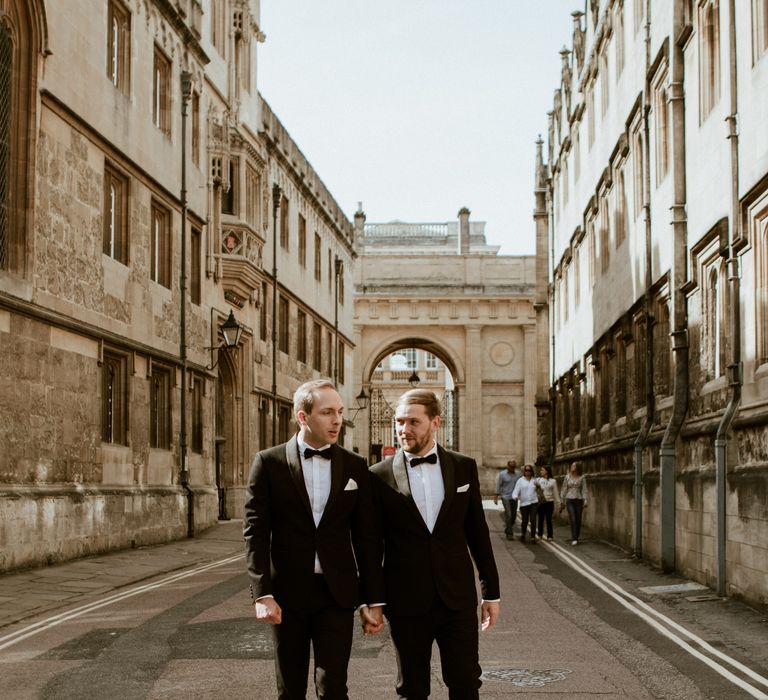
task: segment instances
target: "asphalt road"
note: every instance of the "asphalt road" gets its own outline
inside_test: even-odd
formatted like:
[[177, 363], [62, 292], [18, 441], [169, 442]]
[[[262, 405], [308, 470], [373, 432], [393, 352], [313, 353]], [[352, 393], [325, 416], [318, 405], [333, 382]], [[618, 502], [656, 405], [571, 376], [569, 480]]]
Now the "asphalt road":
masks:
[[[270, 630], [253, 619], [243, 567], [238, 522], [221, 525], [200, 540], [104, 556], [0, 578], [0, 698], [105, 699], [275, 698]], [[701, 591], [644, 592], [656, 586], [684, 584], [680, 578], [666, 577], [601, 542], [587, 540], [572, 548], [558, 531], [554, 543], [524, 544], [504, 539], [498, 511], [487, 512], [502, 582], [502, 617], [497, 627], [481, 636], [481, 660], [485, 678], [480, 697], [591, 698], [728, 698], [768, 697], [768, 622], [757, 612]], [[394, 697], [395, 660], [388, 633], [366, 638], [356, 631], [349, 676], [350, 698]], [[433, 698], [447, 698], [436, 657], [433, 666]]]

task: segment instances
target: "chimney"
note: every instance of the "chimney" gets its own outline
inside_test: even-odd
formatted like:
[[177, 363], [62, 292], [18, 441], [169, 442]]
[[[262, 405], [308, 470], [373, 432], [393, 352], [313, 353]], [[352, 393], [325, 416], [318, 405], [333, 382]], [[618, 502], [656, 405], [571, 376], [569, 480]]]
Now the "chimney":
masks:
[[364, 246], [364, 225], [366, 220], [366, 216], [362, 208], [362, 202], [358, 202], [358, 207], [354, 217], [354, 243], [357, 250], [362, 253], [362, 250]]
[[470, 252], [470, 228], [469, 223], [470, 209], [463, 207], [458, 211], [459, 225], [458, 248], [457, 253], [461, 255], [468, 255]]

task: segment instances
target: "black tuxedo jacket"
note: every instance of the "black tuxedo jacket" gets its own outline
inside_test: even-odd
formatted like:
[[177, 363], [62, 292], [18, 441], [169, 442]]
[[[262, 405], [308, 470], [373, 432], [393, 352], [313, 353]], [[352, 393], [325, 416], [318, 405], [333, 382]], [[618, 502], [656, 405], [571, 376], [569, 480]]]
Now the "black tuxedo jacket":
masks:
[[438, 596], [449, 609], [457, 610], [478, 606], [472, 559], [478, 571], [483, 599], [499, 599], [499, 581], [488, 529], [482, 505], [477, 467], [473, 459], [437, 446], [444, 484], [445, 496], [432, 533], [428, 529], [412, 497], [407, 472], [408, 466], [402, 450], [371, 468], [373, 489], [384, 540], [384, 572], [387, 600], [387, 615], [412, 615], [428, 611]]
[[331, 486], [328, 501], [319, 525], [315, 525], [303, 475], [297, 440], [295, 435], [290, 441], [258, 453], [254, 458], [250, 473], [246, 499], [244, 532], [247, 554], [247, 567], [255, 599], [270, 593], [283, 608], [303, 608], [309, 603], [316, 551], [330, 592], [339, 606], [353, 608], [362, 603], [385, 603], [381, 559], [381, 540], [371, 495], [370, 478], [365, 461], [359, 456], [336, 445], [332, 446], [331, 467]]

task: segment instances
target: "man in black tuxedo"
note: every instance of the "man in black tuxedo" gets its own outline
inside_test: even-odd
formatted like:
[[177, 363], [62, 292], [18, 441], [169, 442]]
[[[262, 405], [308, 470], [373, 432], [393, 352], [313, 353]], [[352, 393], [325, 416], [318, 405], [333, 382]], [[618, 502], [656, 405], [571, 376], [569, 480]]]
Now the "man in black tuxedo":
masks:
[[244, 532], [252, 596], [257, 618], [273, 625], [276, 676], [279, 698], [289, 700], [305, 699], [311, 643], [315, 661], [314, 679], [318, 698], [347, 699], [347, 668], [351, 650], [355, 607], [367, 602], [361, 613], [367, 631], [375, 633], [384, 625], [380, 606], [385, 602], [381, 561], [381, 541], [371, 494], [370, 477], [363, 458], [336, 445], [342, 424], [343, 404], [333, 384], [327, 380], [316, 380], [303, 384], [294, 394], [294, 409], [300, 432], [288, 442], [257, 453], [252, 464], [247, 491]]
[[482, 630], [492, 627], [499, 613], [499, 580], [482, 504], [476, 461], [461, 454], [443, 449], [434, 440], [440, 424], [440, 404], [431, 391], [413, 389], [400, 397], [395, 416], [397, 434], [402, 450], [371, 468], [374, 494], [380, 517], [384, 546], [384, 573], [387, 598], [385, 610], [396, 651], [398, 666], [397, 692], [399, 697], [415, 700], [425, 700], [430, 694], [430, 660], [433, 641], [437, 642], [440, 651], [442, 674], [452, 700], [479, 698], [480, 676], [476, 585], [472, 560], [478, 570], [483, 600], [481, 608]]

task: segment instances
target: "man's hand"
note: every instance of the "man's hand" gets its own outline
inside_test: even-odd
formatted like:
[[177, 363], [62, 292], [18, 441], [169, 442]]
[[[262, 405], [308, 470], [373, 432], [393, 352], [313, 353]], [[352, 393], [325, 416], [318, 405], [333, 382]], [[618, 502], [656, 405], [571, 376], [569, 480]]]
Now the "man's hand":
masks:
[[363, 606], [359, 610], [363, 632], [367, 635], [374, 635], [379, 633], [384, 627], [384, 621], [383, 617], [382, 606], [375, 606], [371, 607]]
[[498, 505], [498, 495], [494, 495], [494, 504], [497, 505]]
[[493, 602], [483, 601], [481, 608], [481, 629], [483, 632], [493, 627], [499, 615], [500, 609], [500, 604], [497, 602]]
[[270, 624], [280, 624], [282, 619], [282, 612], [280, 607], [274, 598], [269, 597], [262, 598], [254, 602], [254, 607], [257, 619]]

